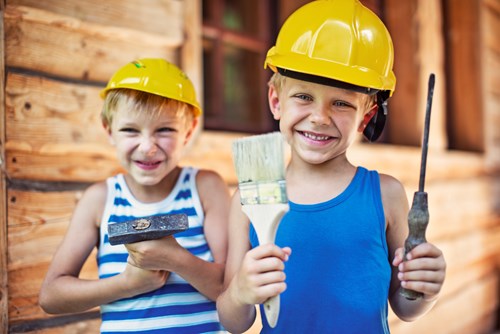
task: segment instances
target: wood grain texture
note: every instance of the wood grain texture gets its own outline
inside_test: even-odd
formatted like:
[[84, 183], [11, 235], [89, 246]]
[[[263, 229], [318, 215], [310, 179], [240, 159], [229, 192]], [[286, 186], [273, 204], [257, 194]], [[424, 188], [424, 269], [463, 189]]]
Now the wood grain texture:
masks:
[[181, 43], [183, 39], [183, 18], [184, 6], [182, 1], [174, 0], [148, 0], [147, 3], [139, 1], [105, 0], [107, 1], [95, 0], [73, 1], [47, 0], [42, 1], [34, 0], [8, 0], [8, 5], [29, 7], [64, 16], [68, 16], [80, 21], [99, 25], [100, 26], [110, 26], [127, 29], [132, 29], [150, 34], [159, 35], [177, 42], [177, 44]]
[[486, 164], [500, 171], [500, 131], [498, 131], [500, 124], [500, 71], [492, 69], [500, 69], [500, 34], [496, 33], [500, 30], [500, 2], [495, 0], [483, 0], [480, 10], [480, 29], [484, 32], [481, 36], [481, 42], [482, 50], [480, 59], [482, 66], [481, 74], [482, 79], [481, 83], [483, 88], [481, 97], [484, 104], [484, 134], [485, 146]]
[[[161, 57], [175, 62], [178, 50], [183, 41], [163, 35], [155, 35], [140, 31], [120, 27], [106, 26], [85, 22], [70, 16], [62, 15], [30, 7], [8, 5], [5, 10], [4, 20], [6, 35], [5, 45], [6, 65], [44, 73], [63, 78], [70, 78], [76, 80], [87, 80], [104, 83], [108, 80], [118, 67], [135, 59], [145, 57]], [[168, 22], [167, 18], [161, 22]]]
[[[10, 281], [9, 288], [9, 317], [11, 321], [30, 320], [48, 317], [38, 306], [38, 294], [42, 282], [51, 260], [65, 233], [75, 206], [83, 191], [47, 192], [41, 192], [9, 190], [8, 195], [9, 199], [8, 206], [10, 220], [8, 228], [8, 272]], [[95, 259], [96, 254], [94, 250], [87, 260], [79, 277], [90, 279], [97, 279], [97, 269]]]
[[[4, 59], [5, 55], [4, 40], [4, 22], [0, 19], [0, 333], [7, 333], [9, 320], [8, 317], [8, 282], [7, 259], [7, 249], [8, 245], [7, 238], [7, 225], [8, 217], [7, 212], [6, 185], [5, 146], [6, 139], [5, 118], [5, 82], [3, 78], [5, 78], [5, 68]], [[4, 11], [4, 4], [2, 0], [0, 3], [0, 17], [3, 17]]]

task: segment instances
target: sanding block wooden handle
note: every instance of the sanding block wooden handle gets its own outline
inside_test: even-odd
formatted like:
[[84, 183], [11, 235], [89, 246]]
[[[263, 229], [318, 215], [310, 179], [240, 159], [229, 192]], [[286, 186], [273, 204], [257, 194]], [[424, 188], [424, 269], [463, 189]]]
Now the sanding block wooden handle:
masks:
[[157, 239], [177, 233], [188, 229], [188, 218], [186, 214], [165, 214], [163, 215], [155, 215], [118, 223], [112, 223], [108, 225], [108, 233], [109, 241], [111, 245], [125, 244], [148, 240]]

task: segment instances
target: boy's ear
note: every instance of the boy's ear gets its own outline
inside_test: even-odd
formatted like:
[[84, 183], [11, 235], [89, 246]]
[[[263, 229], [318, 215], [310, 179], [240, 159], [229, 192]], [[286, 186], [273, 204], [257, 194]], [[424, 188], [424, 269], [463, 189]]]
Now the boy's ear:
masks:
[[114, 140], [111, 134], [112, 134], [111, 127], [108, 123], [102, 122], [102, 124], [108, 136], [108, 140], [110, 144], [114, 146], [115, 144]]
[[199, 122], [199, 117], [194, 117], [189, 128], [187, 132], [186, 137], [184, 141], [184, 145], [186, 145], [188, 143], [196, 129]]
[[364, 116], [362, 121], [359, 127], [358, 128], [358, 132], [363, 132], [366, 127], [370, 121], [376, 114], [378, 110], [378, 105], [376, 104], [374, 104]]
[[278, 93], [275, 88], [274, 85], [270, 85], [268, 91], [268, 101], [271, 112], [272, 113], [275, 120], [279, 120], [281, 118], [281, 114], [279, 97]]

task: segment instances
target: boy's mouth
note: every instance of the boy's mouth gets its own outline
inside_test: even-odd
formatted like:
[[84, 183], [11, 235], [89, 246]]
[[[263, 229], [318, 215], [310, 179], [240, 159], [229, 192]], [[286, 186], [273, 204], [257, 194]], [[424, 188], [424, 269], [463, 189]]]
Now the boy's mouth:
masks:
[[136, 160], [134, 161], [137, 166], [142, 169], [149, 170], [155, 169], [161, 162], [162, 161], [148, 161]]
[[298, 131], [301, 135], [309, 139], [316, 141], [325, 141], [333, 139], [334, 137], [329, 136], [325, 135], [317, 134], [309, 132], [299, 131]]

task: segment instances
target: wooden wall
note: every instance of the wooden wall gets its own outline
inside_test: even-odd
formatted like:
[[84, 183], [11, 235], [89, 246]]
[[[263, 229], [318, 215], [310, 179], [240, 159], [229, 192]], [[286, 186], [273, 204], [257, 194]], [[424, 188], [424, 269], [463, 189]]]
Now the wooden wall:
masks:
[[[201, 94], [201, 75], [200, 0], [150, 0], [147, 7], [134, 0], [66, 0], [2, 0], [0, 4], [3, 19], [0, 25], [0, 75], [6, 79], [0, 81], [0, 153], [2, 172], [0, 186], [0, 333], [95, 333], [99, 325], [97, 310], [66, 316], [48, 316], [37, 305], [38, 291], [52, 256], [65, 230], [76, 202], [87, 185], [120, 170], [98, 119], [101, 103], [97, 93], [115, 69], [134, 58], [148, 56], [162, 56], [179, 64], [190, 75]], [[405, 23], [395, 11], [401, 9], [418, 22], [410, 33], [416, 39], [395, 43], [397, 53], [410, 64], [398, 63], [398, 70], [413, 74], [400, 76], [399, 103], [421, 103], [430, 63], [439, 70], [442, 85], [436, 103], [428, 162], [426, 190], [429, 194], [430, 223], [427, 238], [443, 248], [448, 264], [448, 276], [439, 302], [427, 316], [413, 323], [404, 323], [390, 315], [392, 333], [488, 334], [498, 327], [500, 244], [500, 142], [498, 135], [500, 102], [498, 98], [500, 42], [498, 36], [500, 5], [498, 0], [474, 0], [481, 29], [476, 30], [478, 62], [481, 84], [480, 97], [471, 97], [482, 101], [480, 109], [483, 150], [461, 151], [445, 149], [447, 139], [445, 105], [447, 99], [444, 60], [447, 54], [444, 46], [430, 47], [445, 14], [431, 17], [427, 11], [442, 13], [446, 8], [435, 8], [436, 2], [423, 1], [387, 1], [386, 14], [393, 31], [399, 30], [405, 40]], [[417, 147], [358, 143], [349, 155], [353, 162], [397, 176], [405, 184], [410, 201], [417, 187], [421, 150]], [[232, 188], [237, 185], [230, 154], [231, 141], [244, 134], [201, 131], [182, 163], [217, 170]], [[407, 138], [409, 144], [418, 141], [418, 132], [405, 126], [414, 126], [421, 116], [401, 112], [395, 118], [392, 136]], [[95, 263], [90, 259], [82, 272], [83, 277], [96, 277]], [[414, 66], [408, 48], [420, 54], [419, 66]], [[422, 29], [429, 16], [432, 29]], [[293, 1], [280, 0], [294, 9]]]
[[[5, 77], [1, 84], [1, 131], [2, 167], [5, 171], [0, 185], [7, 188], [0, 194], [2, 209], [1, 270], [1, 333], [26, 331], [82, 333], [97, 332], [98, 324], [96, 310], [85, 314], [51, 317], [44, 313], [37, 304], [38, 291], [53, 254], [64, 233], [72, 211], [83, 189], [91, 182], [101, 180], [120, 169], [100, 123], [99, 114], [102, 103], [98, 94], [114, 71], [127, 62], [142, 57], [163, 57], [177, 64], [186, 71], [195, 84], [197, 91], [201, 92], [201, 1], [150, 0], [146, 6], [143, 2], [115, 0], [106, 1], [10, 0], [2, 2], [1, 70]], [[81, 274], [85, 277], [96, 277], [95, 261], [89, 261]]]

